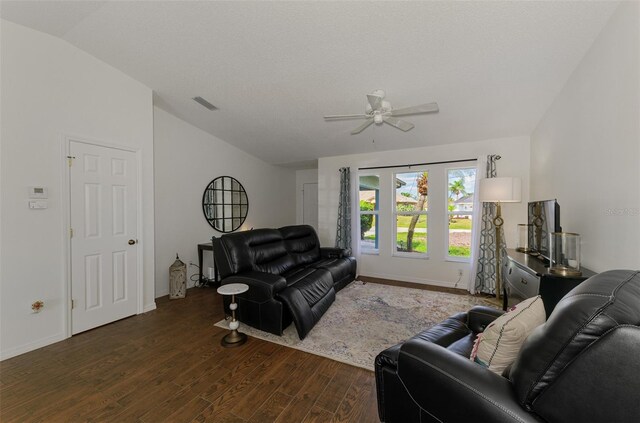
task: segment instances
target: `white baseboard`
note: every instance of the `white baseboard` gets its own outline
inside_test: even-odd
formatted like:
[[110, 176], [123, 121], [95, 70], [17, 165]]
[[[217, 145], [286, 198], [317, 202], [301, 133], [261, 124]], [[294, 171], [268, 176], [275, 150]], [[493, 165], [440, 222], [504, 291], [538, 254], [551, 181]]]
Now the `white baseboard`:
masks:
[[0, 351], [0, 360], [4, 360], [13, 357], [29, 352], [66, 339], [65, 333], [59, 333], [54, 335], [47, 337], [16, 347], [5, 350]]
[[398, 281], [409, 282], [419, 284], [431, 285], [435, 286], [452, 288], [456, 287], [454, 282], [434, 280], [430, 279], [405, 276], [401, 276], [382, 273], [374, 272], [368, 272], [361, 276], [378, 278]]
[[[64, 333], [60, 333], [47, 337], [16, 347], [0, 351], [0, 361], [14, 357], [46, 346], [63, 340], [67, 338]], [[148, 304], [143, 307], [143, 313], [145, 313], [156, 309], [156, 305], [155, 301], [149, 304]]]
[[156, 309], [156, 305], [155, 301], [151, 303], [144, 306], [143, 309], [143, 313], [144, 313], [155, 310]]

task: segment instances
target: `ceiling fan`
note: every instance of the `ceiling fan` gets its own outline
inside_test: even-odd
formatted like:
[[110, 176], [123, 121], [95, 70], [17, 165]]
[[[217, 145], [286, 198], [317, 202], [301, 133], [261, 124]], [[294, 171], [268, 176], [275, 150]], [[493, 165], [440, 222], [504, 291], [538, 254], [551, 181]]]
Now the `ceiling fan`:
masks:
[[384, 101], [385, 93], [383, 90], [377, 90], [367, 96], [368, 103], [366, 107], [365, 114], [337, 115], [328, 115], [323, 118], [328, 121], [333, 120], [356, 119], [362, 118], [366, 120], [362, 125], [350, 132], [354, 135], [361, 132], [373, 123], [380, 125], [386, 123], [405, 132], [410, 130], [415, 127], [411, 123], [397, 118], [397, 116], [402, 116], [427, 113], [439, 112], [438, 104], [434, 102], [400, 109], [393, 109], [388, 101]]

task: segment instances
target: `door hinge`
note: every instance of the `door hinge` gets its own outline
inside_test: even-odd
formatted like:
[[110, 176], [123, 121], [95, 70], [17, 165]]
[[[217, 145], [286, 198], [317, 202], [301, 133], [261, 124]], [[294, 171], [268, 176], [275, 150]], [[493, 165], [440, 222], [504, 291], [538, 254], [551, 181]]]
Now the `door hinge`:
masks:
[[73, 162], [73, 159], [77, 158], [74, 156], [66, 156], [68, 160], [68, 166], [71, 167]]
[[73, 228], [70, 228], [70, 238], [73, 238], [74, 233]]
[[74, 309], [75, 307], [75, 301], [73, 298], [71, 301], [71, 309]]

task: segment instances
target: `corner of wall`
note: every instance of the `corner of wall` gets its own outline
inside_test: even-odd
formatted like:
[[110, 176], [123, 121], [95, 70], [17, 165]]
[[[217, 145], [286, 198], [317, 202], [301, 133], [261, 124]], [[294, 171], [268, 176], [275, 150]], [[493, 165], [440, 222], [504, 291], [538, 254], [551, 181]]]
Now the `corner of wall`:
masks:
[[157, 308], [156, 306], [156, 302], [154, 301], [150, 303], [143, 306], [143, 313], [147, 313], [147, 312], [155, 310]]

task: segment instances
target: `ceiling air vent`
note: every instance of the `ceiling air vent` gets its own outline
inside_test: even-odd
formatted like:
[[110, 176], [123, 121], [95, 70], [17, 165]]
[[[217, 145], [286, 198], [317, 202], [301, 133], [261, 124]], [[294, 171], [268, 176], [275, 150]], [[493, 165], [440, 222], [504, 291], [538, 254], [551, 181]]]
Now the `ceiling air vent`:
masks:
[[219, 109], [218, 108], [203, 98], [199, 96], [197, 97], [195, 97], [192, 99], [204, 107], [212, 111], [215, 110]]

